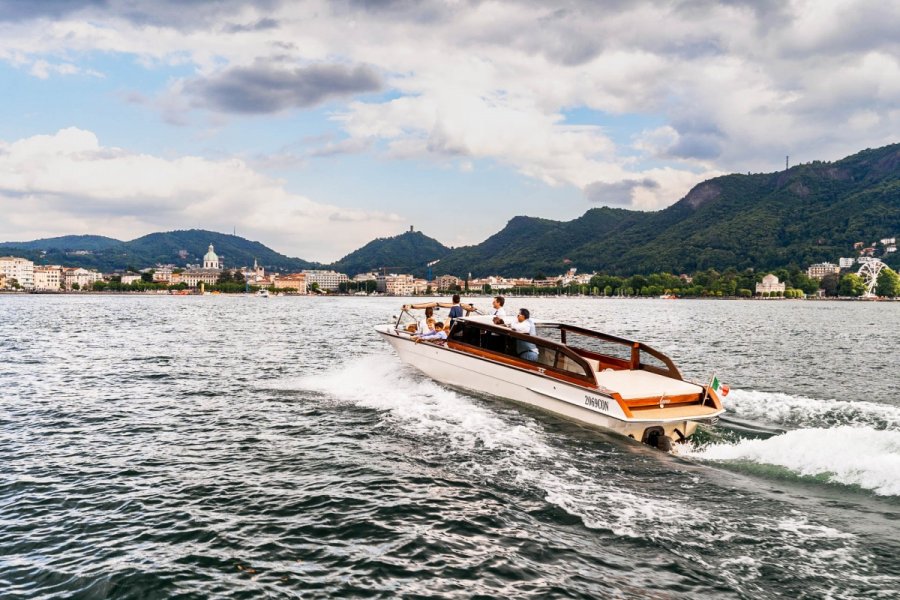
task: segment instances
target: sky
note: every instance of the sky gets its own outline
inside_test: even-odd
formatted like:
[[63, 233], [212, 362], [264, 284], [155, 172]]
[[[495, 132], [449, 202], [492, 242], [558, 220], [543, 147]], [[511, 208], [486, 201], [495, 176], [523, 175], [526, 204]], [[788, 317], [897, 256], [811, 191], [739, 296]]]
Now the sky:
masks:
[[0, 0], [0, 241], [20, 241], [70, 234], [94, 234], [129, 240], [151, 232], [198, 228], [238, 234], [291, 256], [330, 263], [375, 238], [416, 229], [452, 247], [482, 242], [517, 214], [568, 221], [599, 205], [648, 211], [669, 207], [699, 182], [722, 174], [781, 170], [788, 154], [792, 163], [831, 160], [900, 140], [900, 3], [859, 0], [741, 1], [402, 1]]

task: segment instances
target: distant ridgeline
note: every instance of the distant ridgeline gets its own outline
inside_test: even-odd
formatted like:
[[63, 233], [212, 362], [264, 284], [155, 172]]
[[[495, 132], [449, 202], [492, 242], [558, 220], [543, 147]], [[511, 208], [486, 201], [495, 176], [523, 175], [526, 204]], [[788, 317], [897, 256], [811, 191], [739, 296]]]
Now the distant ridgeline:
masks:
[[317, 264], [280, 254], [258, 242], [250, 241], [237, 236], [202, 230], [188, 230], [152, 234], [127, 242], [99, 236], [68, 236], [38, 240], [25, 243], [8, 242], [0, 244], [0, 254], [12, 254], [33, 260], [37, 264], [58, 264], [96, 269], [105, 272], [124, 269], [130, 266], [141, 269], [159, 264], [174, 264], [178, 266], [189, 264], [201, 264], [209, 245], [213, 243], [217, 254], [223, 257], [226, 267], [249, 266], [256, 262], [268, 270], [291, 271], [321, 267]]
[[[726, 175], [697, 184], [683, 199], [662, 211], [648, 212], [596, 207], [575, 220], [564, 222], [521, 216], [513, 217], [502, 230], [478, 245], [450, 249], [422, 233], [412, 231], [390, 238], [377, 239], [330, 265], [320, 265], [279, 254], [261, 244], [235, 236], [199, 230], [156, 233], [128, 242], [95, 236], [70, 236], [33, 242], [0, 244], [0, 253], [21, 255], [44, 264], [61, 264], [106, 270], [151, 266], [156, 263], [198, 263], [211, 242], [229, 266], [251, 265], [255, 259], [269, 270], [295, 270], [326, 267], [350, 274], [384, 270], [425, 276], [428, 263], [439, 260], [433, 267], [433, 275], [492, 275], [532, 277], [540, 273], [555, 277], [574, 265], [581, 273], [595, 271], [621, 275], [660, 273], [691, 273], [708, 269], [772, 270], [859, 256], [853, 245], [861, 241], [867, 246], [883, 238], [900, 237], [900, 143], [859, 153], [833, 163], [813, 162], [772, 174]], [[899, 253], [883, 255], [878, 255], [893, 268], [900, 268]]]

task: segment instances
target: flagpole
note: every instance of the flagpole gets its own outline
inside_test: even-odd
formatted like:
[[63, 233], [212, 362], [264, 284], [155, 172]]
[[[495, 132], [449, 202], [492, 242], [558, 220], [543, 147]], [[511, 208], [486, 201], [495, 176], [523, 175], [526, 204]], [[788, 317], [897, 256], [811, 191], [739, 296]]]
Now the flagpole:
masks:
[[703, 399], [701, 403], [701, 406], [705, 406], [706, 401], [708, 397], [708, 395], [709, 389], [712, 384], [712, 383], [715, 378], [715, 373], [714, 371], [709, 380], [708, 386], [707, 384], [706, 388], [705, 386]]

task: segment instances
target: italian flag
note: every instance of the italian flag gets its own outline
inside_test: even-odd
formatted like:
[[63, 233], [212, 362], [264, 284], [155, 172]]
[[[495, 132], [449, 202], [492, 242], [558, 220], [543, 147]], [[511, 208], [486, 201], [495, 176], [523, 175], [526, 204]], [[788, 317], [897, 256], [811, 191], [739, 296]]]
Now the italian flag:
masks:
[[710, 387], [718, 396], [722, 397], [726, 396], [729, 392], [729, 387], [721, 383], [716, 376], [713, 376], [712, 383], [711, 381]]

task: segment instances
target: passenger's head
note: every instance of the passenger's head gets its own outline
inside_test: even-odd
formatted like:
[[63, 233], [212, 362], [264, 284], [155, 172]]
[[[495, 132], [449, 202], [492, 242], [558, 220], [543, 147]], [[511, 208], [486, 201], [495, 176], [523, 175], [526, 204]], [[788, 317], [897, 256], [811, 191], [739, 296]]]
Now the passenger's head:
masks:
[[435, 330], [438, 331], [443, 330], [444, 328], [444, 323], [442, 322], [437, 322], [435, 325]]
[[494, 298], [494, 307], [497, 308], [504, 306], [505, 302], [505, 301], [504, 297], [500, 296], [498, 296]]
[[426, 318], [429, 318], [433, 316], [433, 312], [434, 312], [432, 307], [426, 307], [425, 310], [425, 314]]
[[435, 325], [435, 319], [433, 318], [427, 318], [426, 321], [427, 326], [431, 329], [434, 329]]
[[452, 297], [452, 301], [455, 305], [456, 304], [460, 302], [460, 295], [458, 294], [454, 294]]
[[525, 308], [521, 308], [519, 311], [518, 316], [519, 320], [522, 321], [526, 320], [530, 318], [530, 314], [529, 310]]

